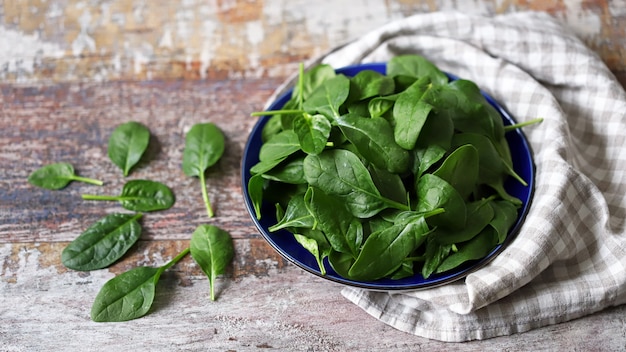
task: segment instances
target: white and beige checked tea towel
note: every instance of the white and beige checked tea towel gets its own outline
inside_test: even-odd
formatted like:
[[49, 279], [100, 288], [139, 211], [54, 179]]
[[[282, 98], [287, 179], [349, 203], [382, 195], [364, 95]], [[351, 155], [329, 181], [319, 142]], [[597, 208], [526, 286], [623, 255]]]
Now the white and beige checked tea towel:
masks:
[[417, 15], [388, 24], [316, 60], [339, 67], [362, 62], [383, 62], [395, 55], [413, 53], [423, 55], [444, 70], [475, 82], [504, 106], [520, 122], [542, 116], [545, 122], [523, 129], [533, 150], [537, 170], [535, 196], [525, 223], [514, 241], [487, 266], [452, 284], [420, 291], [399, 293], [375, 292], [349, 288], [343, 290], [344, 296], [378, 319], [400, 330], [441, 341], [466, 341], [516, 333], [577, 318], [626, 301], [626, 93], [602, 61], [579, 40], [548, 15], [540, 13], [520, 13], [486, 18], [454, 13], [434, 13]]

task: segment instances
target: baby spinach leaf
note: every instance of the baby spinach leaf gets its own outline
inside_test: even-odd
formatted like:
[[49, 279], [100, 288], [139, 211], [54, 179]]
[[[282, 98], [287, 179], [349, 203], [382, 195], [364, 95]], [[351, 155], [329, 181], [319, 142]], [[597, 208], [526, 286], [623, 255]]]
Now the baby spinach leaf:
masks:
[[435, 272], [440, 273], [451, 270], [468, 261], [475, 260], [483, 258], [491, 252], [496, 247], [497, 237], [493, 228], [487, 227], [482, 232], [466, 243], [459, 245], [457, 251], [451, 254], [440, 263]]
[[375, 185], [383, 197], [401, 203], [406, 204], [408, 198], [406, 189], [402, 179], [399, 175], [376, 167], [373, 164], [368, 169]]
[[421, 130], [416, 143], [416, 147], [424, 148], [433, 145], [437, 145], [447, 150], [451, 148], [451, 142], [454, 132], [454, 125], [449, 116], [431, 110]]
[[494, 214], [493, 218], [490, 222], [489, 225], [494, 228], [497, 235], [497, 243], [499, 244], [503, 243], [507, 236], [510, 229], [517, 219], [518, 214], [517, 211], [517, 207], [512, 203], [508, 201], [504, 200], [498, 200], [490, 202], [490, 206], [492, 207]]
[[290, 199], [284, 214], [275, 225], [268, 228], [269, 231], [274, 232], [281, 229], [292, 228], [314, 228], [316, 224], [315, 218], [309, 211], [305, 204], [304, 195], [295, 196]]
[[435, 236], [429, 236], [426, 242], [425, 261], [421, 271], [422, 275], [425, 279], [429, 277], [440, 265], [449, 255], [452, 249], [453, 244], [441, 244], [433, 238]]
[[321, 275], [325, 275], [326, 271], [325, 267], [323, 263], [323, 259], [327, 256], [330, 251], [330, 247], [322, 248], [319, 243], [315, 240], [306, 236], [300, 234], [294, 233], [294, 237], [298, 243], [299, 243], [308, 251], [315, 257], [317, 263], [320, 270]]
[[318, 65], [303, 73], [299, 79], [300, 82], [294, 88], [292, 95], [293, 97], [297, 97], [301, 94], [302, 99], [308, 99], [314, 91], [326, 81], [331, 79], [336, 76], [335, 70], [330, 65], [322, 64]]
[[416, 185], [418, 202], [417, 207], [417, 211], [426, 212], [434, 210], [438, 208], [443, 208], [444, 212], [429, 219], [429, 223], [433, 225], [439, 226], [456, 230], [462, 229], [466, 223], [466, 206], [464, 201], [460, 194], [447, 182], [439, 177], [432, 174], [423, 174]]
[[416, 179], [418, 179], [431, 167], [441, 160], [446, 153], [446, 149], [445, 149], [438, 145], [430, 145], [424, 148], [417, 148], [412, 151], [413, 152], [415, 164], [412, 168], [415, 175]]
[[301, 149], [297, 134], [292, 130], [286, 130], [277, 134], [265, 143], [262, 146], [259, 153], [259, 157], [260, 161], [272, 161], [284, 158], [296, 152]]
[[263, 143], [267, 142], [271, 137], [277, 134], [283, 130], [281, 119], [281, 115], [273, 115], [264, 126], [262, 132], [262, 139]]
[[309, 187], [304, 197], [304, 204], [309, 213], [312, 215], [315, 221], [315, 228], [319, 228], [325, 235], [329, 243], [334, 250], [345, 253], [355, 254], [354, 252], [356, 239], [348, 239], [349, 231], [353, 218], [343, 202], [339, 198], [326, 194], [321, 190], [314, 187]]
[[303, 163], [304, 157], [299, 157], [278, 165], [272, 169], [262, 174], [263, 178], [270, 180], [288, 184], [306, 184], [306, 179], [304, 178]]
[[418, 55], [400, 55], [392, 58], [387, 64], [387, 75], [391, 77], [398, 76], [405, 76], [417, 78], [428, 77], [431, 82], [436, 85], [442, 85], [448, 83], [448, 77], [436, 66], [434, 64], [423, 57]]
[[338, 75], [333, 78], [324, 81], [311, 95], [308, 99], [304, 101], [304, 110], [311, 114], [319, 113], [333, 120], [341, 115], [339, 111], [340, 107], [346, 100], [349, 94], [350, 82], [348, 78], [343, 75]]
[[110, 201], [119, 201], [124, 208], [128, 210], [135, 211], [146, 212], [169, 209], [175, 202], [174, 196], [170, 188], [163, 184], [155, 181], [145, 180], [131, 180], [124, 185], [120, 196], [98, 195], [91, 195], [85, 194], [81, 196], [85, 200], [94, 200], [99, 201], [103, 200]]
[[458, 230], [451, 230], [441, 227], [435, 231], [437, 241], [443, 244], [450, 244], [468, 241], [481, 232], [491, 222], [494, 217], [494, 210], [491, 205], [492, 201], [491, 199], [482, 199], [484, 200], [474, 201], [466, 205], [467, 210], [466, 223], [462, 229]]
[[248, 184], [248, 193], [252, 202], [255, 213], [257, 219], [260, 220], [262, 215], [261, 209], [263, 198], [263, 190], [265, 181], [261, 175], [254, 175], [249, 179]]
[[359, 255], [349, 271], [349, 276], [354, 279], [359, 280], [374, 280], [379, 279], [389, 274], [398, 269], [406, 257], [416, 249], [417, 239], [429, 233], [429, 228], [423, 216], [407, 224], [396, 224], [382, 231], [371, 234], [365, 242]]
[[35, 186], [51, 190], [58, 190], [64, 188], [72, 181], [78, 181], [101, 186], [103, 182], [98, 180], [87, 178], [77, 176], [72, 165], [68, 163], [52, 163], [44, 166], [36, 170], [29, 175], [28, 180], [29, 183]]
[[370, 117], [374, 118], [377, 117], [382, 117], [389, 111], [391, 111], [398, 97], [398, 93], [394, 95], [378, 97], [371, 99], [368, 103], [368, 110]]
[[262, 174], [266, 173], [282, 163], [284, 161], [288, 158], [286, 156], [281, 158], [277, 159], [268, 160], [259, 162], [252, 167], [251, 167], [250, 171], [252, 175]]
[[308, 155], [304, 160], [303, 164], [305, 177], [310, 185], [316, 187], [329, 194], [342, 196], [346, 200], [346, 205], [353, 215], [360, 218], [368, 218], [389, 207], [408, 211], [408, 206], [382, 197], [376, 188], [367, 169], [355, 154], [347, 150], [335, 149], [325, 151], [318, 155]]
[[362, 156], [370, 162], [378, 167], [393, 173], [403, 173], [407, 171], [409, 166], [409, 153], [394, 142], [393, 132], [388, 122], [382, 118], [365, 118], [349, 114], [339, 117], [336, 121], [338, 126], [346, 137], [357, 149]]
[[336, 251], [331, 249], [329, 253], [328, 258], [329, 263], [333, 269], [341, 276], [345, 278], [350, 278], [349, 271], [351, 267], [355, 261], [355, 258], [349, 253], [345, 253]]
[[101, 289], [96, 297], [91, 310], [91, 319], [96, 322], [116, 322], [132, 320], [143, 316], [148, 313], [155, 297], [156, 285], [162, 273], [189, 253], [189, 248], [179, 254], [165, 265], [157, 268], [151, 267], [137, 267], [121, 274], [106, 282]]
[[191, 256], [204, 272], [208, 278], [210, 287], [210, 299], [215, 301], [215, 281], [217, 276], [224, 273], [227, 267], [231, 262], [234, 256], [234, 248], [230, 234], [216, 226], [212, 225], [199, 225], [193, 234], [190, 243]]
[[420, 79], [399, 95], [393, 107], [394, 133], [395, 140], [398, 145], [407, 150], [411, 150], [414, 148], [421, 131], [432, 108], [432, 106], [421, 98], [433, 86], [428, 79]]
[[479, 154], [475, 147], [469, 144], [459, 147], [449, 154], [440, 167], [432, 173], [444, 180], [454, 187], [464, 200], [471, 195], [475, 188], [478, 181], [479, 165]]
[[382, 96], [392, 94], [395, 88], [395, 84], [392, 78], [372, 70], [363, 70], [350, 79], [351, 84], [349, 98], [350, 101], [358, 101], [377, 96]]
[[206, 207], [208, 217], [213, 217], [214, 214], [210, 202], [207, 191], [205, 176], [206, 170], [213, 165], [220, 159], [224, 152], [225, 146], [224, 136], [220, 129], [213, 123], [194, 124], [187, 134], [183, 157], [182, 167], [185, 174], [191, 177], [199, 177], [201, 185], [202, 196]]
[[107, 267], [112, 264], [120, 258], [134, 245], [141, 235], [141, 227], [137, 220], [141, 218], [143, 214], [121, 214], [117, 213], [108, 215], [101, 219], [91, 226], [73, 241], [62, 251], [61, 260], [64, 266], [74, 270], [87, 271], [99, 269]]
[[303, 113], [295, 118], [293, 122], [293, 128], [298, 138], [300, 148], [306, 153], [311, 154], [319, 154], [326, 146], [331, 130], [331, 123], [325, 116], [320, 114], [310, 115], [307, 113]]
[[141, 158], [148, 146], [150, 137], [150, 133], [147, 127], [138, 122], [131, 121], [126, 123], [122, 124], [115, 128], [109, 139], [108, 146], [108, 156], [115, 165], [122, 169], [124, 176], [128, 175], [131, 169]]

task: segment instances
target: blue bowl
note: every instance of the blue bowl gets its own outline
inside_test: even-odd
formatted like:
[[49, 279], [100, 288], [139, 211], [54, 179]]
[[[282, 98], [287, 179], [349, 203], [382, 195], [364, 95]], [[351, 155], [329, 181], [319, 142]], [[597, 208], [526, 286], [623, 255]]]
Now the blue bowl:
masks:
[[[322, 275], [314, 256], [305, 249], [297, 242], [292, 234], [284, 230], [271, 233], [268, 228], [276, 223], [275, 209], [273, 204], [263, 204], [261, 221], [256, 219], [255, 212], [248, 190], [248, 182], [251, 176], [250, 168], [259, 162], [259, 153], [262, 143], [261, 137], [263, 128], [271, 116], [265, 116], [260, 118], [254, 127], [245, 146], [242, 164], [242, 185], [244, 200], [249, 214], [256, 227], [268, 243], [285, 258], [299, 267], [320, 277], [349, 286], [373, 290], [392, 291], [415, 290], [429, 288], [449, 283], [465, 277], [470, 273], [484, 266], [502, 251], [512, 240], [518, 232], [529, 209], [533, 194], [535, 169], [529, 145], [521, 130], [517, 129], [506, 133], [506, 138], [509, 144], [515, 171], [527, 182], [529, 186], [524, 186], [509, 177], [505, 183], [505, 189], [512, 195], [520, 199], [523, 204], [518, 211], [518, 218], [510, 230], [505, 241], [492, 250], [487, 256], [480, 260], [469, 262], [450, 271], [438, 274], [434, 274], [425, 279], [418, 273], [410, 277], [394, 280], [385, 278], [374, 281], [357, 281], [344, 278], [337, 274], [325, 259], [326, 274]], [[350, 77], [363, 70], [372, 70], [386, 75], [386, 63], [371, 63], [345, 67], [335, 71]], [[515, 124], [514, 119], [492, 98], [483, 92], [486, 99], [500, 114], [505, 125]], [[272, 103], [268, 110], [278, 110], [288, 101], [291, 95], [290, 90]], [[449, 74], [451, 81], [458, 78]]]

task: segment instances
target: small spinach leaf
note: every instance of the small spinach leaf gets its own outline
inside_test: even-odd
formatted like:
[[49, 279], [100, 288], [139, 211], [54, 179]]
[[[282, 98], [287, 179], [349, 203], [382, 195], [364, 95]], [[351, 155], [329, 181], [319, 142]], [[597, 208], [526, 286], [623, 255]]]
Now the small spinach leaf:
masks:
[[103, 182], [98, 180], [87, 178], [77, 176], [72, 165], [68, 163], [52, 163], [54, 164], [49, 164], [38, 169], [31, 173], [28, 178], [28, 182], [35, 186], [51, 190], [58, 190], [64, 188], [72, 181], [78, 181], [101, 186]]
[[108, 156], [115, 165], [122, 169], [124, 176], [128, 175], [131, 169], [141, 158], [148, 146], [150, 138], [150, 133], [147, 127], [140, 123], [133, 121], [117, 126], [109, 138], [108, 147]]
[[311, 115], [307, 113], [303, 113], [303, 114], [296, 116], [293, 122], [293, 128], [298, 137], [299, 145], [304, 152], [310, 154], [318, 154], [326, 147], [331, 130], [331, 122], [323, 115], [319, 114]]
[[85, 200], [94, 200], [99, 201], [103, 200], [110, 201], [119, 201], [125, 209], [133, 211], [148, 212], [169, 209], [175, 202], [174, 196], [170, 188], [163, 184], [155, 181], [145, 180], [131, 180], [124, 185], [120, 196], [98, 195], [93, 195], [85, 194], [81, 196]]
[[230, 234], [216, 226], [212, 225], [199, 225], [193, 234], [190, 243], [191, 256], [204, 272], [208, 278], [210, 287], [210, 299], [215, 301], [215, 281], [217, 276], [224, 273], [234, 256], [234, 248]]
[[185, 146], [183, 153], [183, 160], [182, 167], [184, 172], [187, 176], [200, 178], [202, 196], [207, 210], [207, 214], [210, 218], [214, 215], [207, 192], [205, 173], [208, 168], [212, 166], [220, 159], [224, 152], [225, 146], [224, 136], [220, 129], [213, 123], [194, 124], [187, 134]]
[[339, 110], [341, 106], [346, 100], [349, 94], [350, 82], [348, 78], [343, 75], [338, 75], [335, 77], [324, 81], [322, 85], [315, 90], [308, 99], [304, 101], [304, 110], [311, 114], [319, 113], [332, 120], [333, 120], [341, 115]]

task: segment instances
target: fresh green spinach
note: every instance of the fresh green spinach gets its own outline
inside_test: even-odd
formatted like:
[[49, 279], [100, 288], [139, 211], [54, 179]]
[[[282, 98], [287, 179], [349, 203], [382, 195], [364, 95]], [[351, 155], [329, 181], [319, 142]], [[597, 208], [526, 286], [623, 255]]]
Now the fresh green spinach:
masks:
[[208, 196], [205, 175], [207, 169], [215, 164], [222, 157], [225, 147], [225, 143], [224, 136], [220, 129], [213, 123], [194, 124], [187, 134], [183, 156], [182, 168], [186, 175], [192, 177], [199, 177], [201, 185], [202, 196], [207, 212], [209, 218], [213, 217], [214, 213]]
[[118, 201], [127, 210], [142, 212], [148, 212], [168, 209], [174, 204], [175, 200], [174, 195], [170, 188], [163, 184], [155, 181], [145, 180], [131, 180], [124, 184], [121, 194], [117, 196], [103, 195], [97, 195], [83, 194], [82, 197], [84, 200], [107, 201]]
[[35, 186], [51, 190], [58, 190], [64, 188], [72, 181], [78, 181], [101, 186], [103, 182], [98, 180], [77, 176], [72, 165], [68, 163], [52, 163], [44, 166], [36, 170], [29, 175], [28, 180], [29, 183]]
[[122, 124], [115, 128], [109, 139], [108, 146], [108, 155], [112, 162], [120, 168], [123, 172], [124, 176], [128, 175], [132, 167], [137, 164], [148, 147], [150, 138], [150, 132], [146, 126], [138, 122], [132, 121]]
[[212, 225], [199, 225], [193, 234], [190, 243], [190, 249], [192, 257], [208, 278], [210, 287], [210, 299], [215, 300], [215, 283], [217, 276], [223, 274], [234, 257], [234, 248], [230, 234], [216, 226]]

